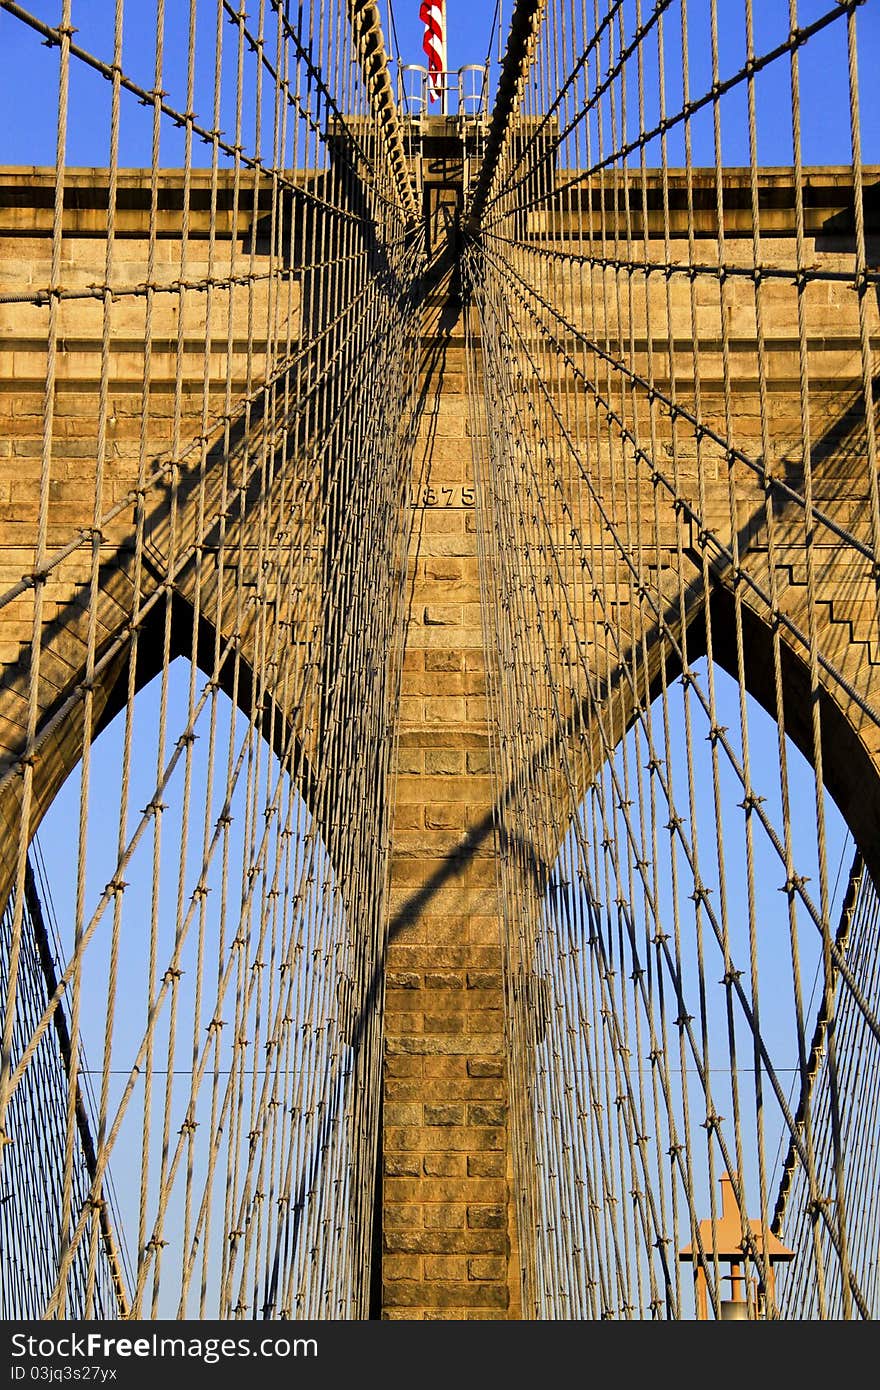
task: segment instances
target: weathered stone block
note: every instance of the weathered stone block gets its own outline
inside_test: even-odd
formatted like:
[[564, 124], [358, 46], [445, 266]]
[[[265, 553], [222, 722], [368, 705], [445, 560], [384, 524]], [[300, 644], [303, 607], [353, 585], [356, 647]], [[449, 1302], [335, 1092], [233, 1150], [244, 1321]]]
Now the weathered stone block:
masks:
[[435, 1105], [428, 1104], [424, 1105], [424, 1125], [448, 1126], [453, 1125], [463, 1125], [465, 1121], [465, 1110], [463, 1105], [447, 1104]]
[[447, 972], [426, 972], [424, 979], [426, 989], [444, 989], [461, 990], [464, 984], [461, 973]]
[[438, 1203], [425, 1206], [422, 1211], [424, 1225], [427, 1229], [454, 1230], [465, 1226], [466, 1210], [464, 1203]]
[[434, 1254], [424, 1256], [423, 1261], [424, 1276], [426, 1280], [439, 1281], [460, 1281], [468, 1277], [468, 1260], [465, 1256], [449, 1254]]
[[452, 650], [425, 651], [423, 659], [424, 671], [429, 672], [456, 672], [462, 670], [464, 663], [464, 654], [460, 651]]
[[389, 1307], [415, 1307], [434, 1308], [447, 1310], [480, 1307], [507, 1308], [509, 1301], [509, 1292], [507, 1288], [493, 1284], [437, 1283], [401, 1281], [397, 1283], [390, 1283], [383, 1291], [385, 1301]]
[[467, 1210], [467, 1223], [469, 1227], [480, 1228], [503, 1229], [506, 1225], [506, 1210], [500, 1206], [469, 1206]]
[[[507, 1247], [507, 1236], [505, 1231], [498, 1230], [466, 1228], [464, 1224], [464, 1209], [460, 1208], [461, 1222], [453, 1228], [434, 1227], [421, 1229], [413, 1229], [398, 1225], [391, 1226], [387, 1221], [383, 1242], [384, 1250], [410, 1253], [486, 1253], [505, 1254]], [[420, 1218], [422, 1209], [414, 1208]]]
[[420, 989], [422, 982], [420, 975], [415, 972], [404, 972], [389, 970], [386, 974], [386, 985], [388, 989]]
[[467, 986], [469, 990], [486, 990], [493, 989], [500, 990], [502, 986], [501, 972], [489, 971], [478, 971], [468, 970], [467, 975]]
[[433, 1013], [424, 1015], [423, 1027], [426, 1034], [437, 1034], [441, 1035], [463, 1033], [465, 1029], [465, 1020], [463, 1015], [450, 1013], [442, 1014]]
[[422, 1170], [426, 1176], [435, 1177], [466, 1177], [469, 1173], [469, 1161], [464, 1154], [454, 1153], [433, 1153], [424, 1155], [422, 1162]]
[[506, 1261], [498, 1256], [475, 1256], [467, 1259], [467, 1278], [474, 1281], [495, 1280], [502, 1280], [506, 1278]]
[[422, 1121], [422, 1106], [418, 1104], [408, 1104], [394, 1103], [385, 1105], [383, 1112], [383, 1118], [386, 1125], [390, 1127], [415, 1127], [420, 1125]]
[[383, 1261], [382, 1270], [383, 1278], [394, 1281], [403, 1279], [410, 1280], [420, 1279], [422, 1272], [422, 1259], [418, 1255], [410, 1254], [388, 1254]]
[[504, 1124], [506, 1119], [506, 1106], [502, 1103], [480, 1103], [468, 1105], [468, 1124], [477, 1126], [481, 1125], [500, 1126]]
[[506, 1155], [502, 1152], [491, 1152], [493, 1153], [473, 1154], [467, 1156], [467, 1170], [468, 1176], [485, 1177], [504, 1177], [506, 1169]]
[[418, 1155], [402, 1155], [390, 1153], [385, 1153], [383, 1167], [386, 1177], [418, 1177], [422, 1171], [421, 1160]]

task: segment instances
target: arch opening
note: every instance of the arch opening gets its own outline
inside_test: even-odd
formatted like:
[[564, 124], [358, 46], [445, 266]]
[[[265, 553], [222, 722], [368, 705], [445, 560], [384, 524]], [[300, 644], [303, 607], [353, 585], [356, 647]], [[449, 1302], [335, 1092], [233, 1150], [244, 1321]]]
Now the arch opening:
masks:
[[[634, 722], [588, 789], [542, 882], [511, 950], [511, 1028], [516, 1067], [521, 1216], [537, 1234], [530, 1280], [536, 1317], [728, 1317], [728, 1304], [743, 1300], [752, 1317], [875, 1316], [878, 1290], [869, 1255], [880, 1215], [862, 1177], [880, 1125], [873, 1077], [880, 1058], [876, 948], [877, 893], [843, 817], [810, 766], [765, 710], [717, 665], [692, 659], [687, 680], [671, 680]], [[723, 1259], [728, 1225], [734, 1229], [738, 1262]]]
[[[186, 659], [178, 657], [137, 692], [110, 721], [57, 793], [30, 853], [44, 865], [39, 889], [56, 983], [55, 998], [44, 968], [31, 968], [28, 989], [43, 992], [16, 1041], [8, 1126], [12, 1139], [31, 1143], [36, 1062], [52, 1051], [52, 1030], [63, 1017], [71, 1040], [66, 1058], [54, 1054], [53, 1122], [42, 1135], [54, 1194], [46, 1214], [42, 1306], [34, 1316], [255, 1317], [333, 1318], [361, 1316], [367, 1292], [374, 1146], [370, 1143], [376, 1050], [374, 960], [356, 925], [349, 860], [334, 865], [319, 828], [320, 797], [310, 810], [300, 792], [295, 755]], [[119, 1295], [109, 1301], [100, 1281], [111, 1245], [118, 1251]], [[71, 1118], [72, 1096], [85, 1113], [78, 1132]], [[83, 1157], [83, 1131], [92, 1137], [91, 1161]], [[18, 1202], [23, 1231], [30, 1215]]]

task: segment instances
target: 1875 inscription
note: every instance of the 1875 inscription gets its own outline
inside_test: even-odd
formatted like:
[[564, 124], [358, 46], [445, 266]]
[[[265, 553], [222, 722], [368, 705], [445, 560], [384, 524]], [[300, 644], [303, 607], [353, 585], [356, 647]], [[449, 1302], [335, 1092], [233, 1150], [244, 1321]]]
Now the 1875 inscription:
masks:
[[437, 487], [423, 485], [412, 490], [411, 506], [415, 508], [473, 508], [475, 504], [475, 493], [473, 487], [463, 486], [449, 486]]

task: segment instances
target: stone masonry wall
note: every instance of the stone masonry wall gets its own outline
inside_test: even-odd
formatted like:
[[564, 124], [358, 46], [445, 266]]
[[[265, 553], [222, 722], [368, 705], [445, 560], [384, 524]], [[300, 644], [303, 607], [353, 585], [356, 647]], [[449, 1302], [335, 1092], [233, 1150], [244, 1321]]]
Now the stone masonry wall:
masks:
[[519, 1316], [519, 1273], [509, 1176], [504, 1012], [499, 916], [493, 837], [485, 674], [462, 321], [446, 283], [426, 310], [422, 387], [424, 402], [413, 477], [414, 524], [409, 567], [409, 605], [400, 722], [396, 808], [393, 819], [390, 930], [386, 984], [384, 1116], [382, 1297], [384, 1318], [504, 1319]]

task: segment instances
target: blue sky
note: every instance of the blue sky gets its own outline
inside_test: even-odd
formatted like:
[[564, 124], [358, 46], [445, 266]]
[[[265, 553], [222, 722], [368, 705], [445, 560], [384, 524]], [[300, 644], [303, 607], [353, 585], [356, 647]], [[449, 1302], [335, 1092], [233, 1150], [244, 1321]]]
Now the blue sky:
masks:
[[[5, 12], [0, 12], [0, 127], [3, 131], [2, 163], [47, 164], [54, 162], [58, 49], [47, 49], [38, 33]], [[842, 16], [800, 49], [804, 163], [847, 163], [850, 158], [845, 20]], [[447, 48], [450, 69], [495, 57], [504, 46], [514, 0], [447, 0]], [[99, 165], [107, 161], [110, 83], [81, 63], [72, 64], [67, 163], [74, 165]], [[787, 61], [782, 59], [756, 78], [760, 163], [791, 163], [790, 108]], [[863, 159], [880, 163], [880, 90], [872, 76], [880, 50], [880, 0], [868, 0], [858, 11]], [[146, 88], [152, 87], [155, 49], [155, 5], [152, 0], [126, 0], [122, 63], [125, 74]], [[395, 62], [424, 63], [418, 0], [379, 0], [388, 51]], [[164, 87], [173, 106], [184, 109], [189, 0], [166, 0]], [[216, 21], [216, 0], [198, 0], [195, 109], [206, 126], [211, 125]], [[112, 60], [114, 0], [72, 0], [76, 42], [108, 63]], [[150, 163], [151, 113], [127, 93], [122, 104], [120, 162], [135, 166]], [[688, 7], [691, 93], [703, 93], [710, 83], [709, 0], [690, 0]], [[722, 80], [741, 68], [746, 57], [743, 0], [718, 0]], [[739, 164], [747, 159], [744, 88], [742, 84], [721, 103], [725, 163]], [[789, 31], [788, 0], [754, 0], [756, 53], [771, 52]], [[676, 0], [665, 16], [667, 109], [677, 109], [681, 100], [680, 8]], [[228, 22], [224, 27], [222, 124], [227, 131], [234, 122], [235, 36]], [[712, 162], [711, 117], [708, 111], [694, 120], [694, 161]], [[172, 167], [183, 162], [183, 135], [166, 121], [162, 134], [161, 163]], [[797, 17], [803, 27], [835, 7], [832, 0], [801, 0]], [[58, 23], [62, 0], [31, 0], [30, 11], [46, 24]], [[624, 7], [627, 35], [635, 24], [635, 2], [628, 0]], [[645, 90], [648, 113], [656, 103], [656, 92], [649, 75]], [[195, 162], [209, 162], [208, 145], [196, 145]], [[672, 139], [669, 160], [679, 162], [682, 153]], [[245, 54], [245, 86], [255, 62]], [[255, 24], [260, 5], [254, 0], [248, 11]], [[255, 143], [245, 121], [245, 146]], [[631, 90], [635, 83], [635, 67], [630, 63]], [[654, 50], [647, 44], [648, 68]]]

